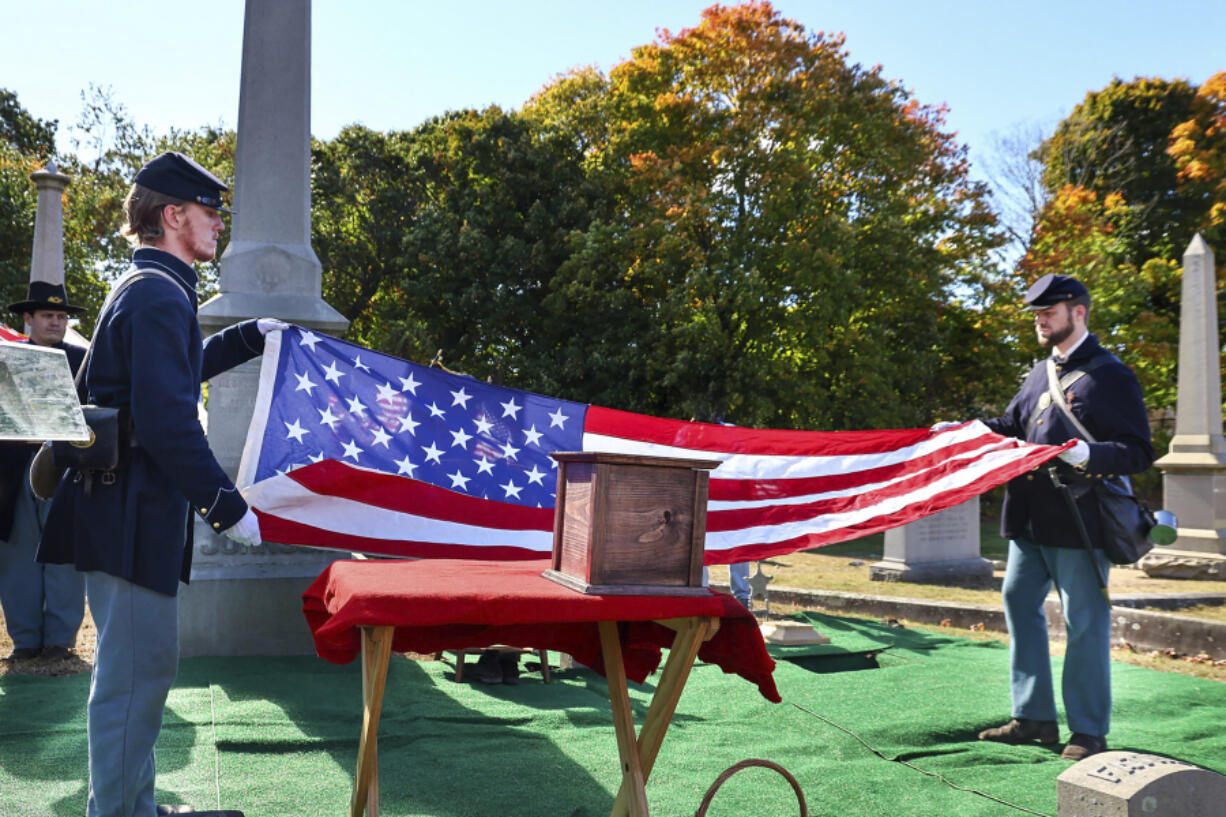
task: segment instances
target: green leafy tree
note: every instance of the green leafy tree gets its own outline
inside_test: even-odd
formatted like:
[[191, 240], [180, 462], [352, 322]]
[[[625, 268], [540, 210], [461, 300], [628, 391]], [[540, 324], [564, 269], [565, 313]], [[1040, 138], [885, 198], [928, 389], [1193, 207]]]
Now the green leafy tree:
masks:
[[32, 156], [44, 162], [55, 153], [56, 120], [40, 120], [30, 114], [18, 101], [16, 94], [0, 87], [0, 142]]
[[[56, 122], [36, 119], [22, 106], [14, 93], [0, 88], [0, 300], [5, 304], [23, 299], [28, 286], [37, 198], [36, 190], [29, 177], [31, 173], [42, 168], [54, 153]], [[15, 323], [14, 315], [0, 315], [0, 322]]]
[[[5, 142], [0, 142], [0, 307], [24, 299], [29, 280], [37, 196], [29, 175], [40, 168], [44, 165], [37, 157]], [[0, 322], [8, 324], [20, 323], [20, 318], [6, 311], [0, 315]]]
[[1206, 216], [1207, 206], [1180, 189], [1176, 160], [1166, 152], [1173, 129], [1191, 117], [1196, 88], [1185, 81], [1139, 77], [1127, 82], [1116, 77], [1105, 89], [1088, 93], [1042, 148], [1047, 189], [1053, 193], [1068, 184], [1087, 189], [1101, 198], [1119, 192], [1132, 213], [1127, 230], [1121, 234], [1128, 260], [1139, 265], [1150, 258], [1172, 258], [1180, 254]]
[[[564, 284], [551, 292], [551, 315], [571, 318], [573, 340], [558, 347], [564, 388], [594, 402], [683, 417], [719, 417], [745, 424], [829, 428], [921, 424], [937, 411], [968, 411], [955, 384], [986, 382], [1009, 352], [999, 340], [978, 334], [978, 315], [952, 292], [958, 281], [967, 300], [979, 295], [991, 275], [986, 252], [999, 242], [983, 188], [967, 180], [965, 152], [943, 129], [942, 110], [921, 105], [877, 70], [849, 64], [841, 38], [806, 32], [762, 2], [705, 10], [700, 25], [641, 47], [605, 79], [589, 69], [562, 78], [533, 99], [523, 114], [574, 146], [617, 205], [573, 243]], [[617, 314], [617, 320], [593, 325], [584, 315]], [[615, 325], [608, 341], [593, 333]]]
[[[74, 153], [62, 157], [61, 170], [73, 179], [65, 196], [64, 227], [65, 278], [74, 301], [87, 308], [81, 317], [81, 331], [88, 335], [112, 282], [129, 267], [132, 248], [120, 232], [125, 220], [122, 205], [138, 169], [152, 157], [168, 149], [184, 152], [225, 180], [233, 178], [235, 133], [220, 126], [208, 126], [193, 130], [172, 129], [165, 135], [155, 136], [148, 127], [138, 125], [110, 89], [92, 86], [82, 93], [82, 112], [71, 130]], [[201, 276], [200, 292], [203, 301], [217, 289], [218, 260], [197, 266]], [[217, 259], [223, 254], [230, 234], [226, 230], [219, 239]]]
[[1179, 316], [1180, 266], [1171, 259], [1152, 258], [1139, 265], [1130, 259], [1126, 228], [1138, 215], [1119, 192], [1101, 197], [1092, 190], [1071, 185], [1057, 191], [1041, 214], [1029, 252], [1018, 267], [1026, 280], [1033, 280], [1049, 272], [1074, 276], [1087, 285], [1093, 298], [1090, 327], [1105, 345], [1132, 366], [1142, 384], [1147, 406], [1154, 411], [1175, 407]]
[[495, 380], [512, 377], [518, 387], [542, 389], [553, 385], [548, 376], [552, 329], [542, 305], [567, 250], [567, 234], [587, 226], [586, 201], [591, 192], [575, 157], [535, 134], [521, 118], [492, 107], [484, 111], [461, 111], [431, 120], [410, 133], [380, 135], [361, 128], [349, 128], [331, 143], [317, 145], [313, 153], [315, 186], [314, 241], [325, 270], [325, 295], [354, 323], [351, 332], [360, 340], [395, 354], [421, 360], [440, 359], [450, 367]]

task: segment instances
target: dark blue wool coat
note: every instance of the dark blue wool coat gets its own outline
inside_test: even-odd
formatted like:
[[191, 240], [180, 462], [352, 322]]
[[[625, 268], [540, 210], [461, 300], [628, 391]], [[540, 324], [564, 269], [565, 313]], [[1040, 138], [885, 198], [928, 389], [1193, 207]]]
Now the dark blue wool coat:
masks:
[[85, 374], [90, 400], [100, 406], [129, 407], [137, 446], [111, 486], [94, 479], [91, 490], [69, 470], [59, 484], [38, 554], [39, 562], [75, 564], [80, 571], [102, 571], [167, 595], [176, 595], [179, 580], [186, 582], [190, 575], [189, 506], [219, 533], [238, 522], [248, 507], [210, 450], [197, 415], [201, 382], [262, 353], [264, 342], [254, 319], [230, 327], [202, 342], [197, 316], [196, 274], [193, 268], [160, 249], [142, 248], [133, 253], [133, 268], [155, 268], [176, 278], [176, 284], [156, 276], [137, 281], [122, 291], [95, 330], [94, 349]]
[[[1086, 490], [1095, 480], [1138, 473], [1150, 467], [1154, 458], [1147, 415], [1140, 386], [1132, 370], [1114, 358], [1094, 368], [1070, 387], [1065, 396], [1075, 416], [1098, 442], [1089, 443], [1090, 461], [1078, 470], [1059, 460], [1054, 460], [1060, 476], [1079, 495], [1078, 506], [1094, 547], [1102, 547], [1097, 505], [1093, 492]], [[1010, 539], [1025, 536], [1040, 545], [1079, 548], [1085, 547], [1065, 501], [1051, 481], [1046, 464], [1007, 483], [1002, 513], [1001, 535]], [[1057, 445], [1079, 436], [1074, 426], [1054, 403], [1044, 410], [1029, 429], [1025, 428], [1041, 398], [1049, 389], [1045, 358], [1033, 368], [1002, 416], [984, 421], [995, 432], [1033, 442]], [[1057, 372], [1058, 378], [1085, 366], [1100, 355], [1110, 355], [1099, 343], [1091, 333]]]

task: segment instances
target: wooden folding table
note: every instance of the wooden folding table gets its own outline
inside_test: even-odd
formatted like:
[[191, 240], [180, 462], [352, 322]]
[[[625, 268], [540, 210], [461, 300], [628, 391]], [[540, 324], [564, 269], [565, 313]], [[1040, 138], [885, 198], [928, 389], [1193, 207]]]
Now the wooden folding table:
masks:
[[[364, 712], [350, 811], [351, 817], [378, 816], [377, 735], [389, 660], [392, 651], [434, 652], [439, 650], [502, 644], [562, 651], [607, 676], [622, 780], [612, 816], [648, 817], [645, 785], [695, 659], [700, 657], [756, 684], [767, 699], [780, 700], [771, 675], [773, 667], [753, 617], [727, 594], [692, 596], [587, 596], [540, 577], [548, 562], [486, 562], [451, 560], [425, 560], [397, 562], [335, 562], [304, 593], [304, 610], [322, 658], [342, 664], [361, 656]], [[628, 679], [640, 682], [659, 665], [663, 646], [670, 652], [641, 728], [636, 731], [628, 695]]]

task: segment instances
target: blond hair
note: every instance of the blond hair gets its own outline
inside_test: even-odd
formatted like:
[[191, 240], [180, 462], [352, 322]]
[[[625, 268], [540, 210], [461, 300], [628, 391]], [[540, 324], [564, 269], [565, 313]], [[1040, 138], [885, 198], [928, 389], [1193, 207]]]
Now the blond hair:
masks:
[[134, 246], [148, 245], [163, 235], [162, 212], [163, 208], [168, 205], [181, 206], [185, 204], [184, 200], [169, 196], [137, 184], [133, 184], [123, 204], [127, 222], [121, 230], [121, 234]]

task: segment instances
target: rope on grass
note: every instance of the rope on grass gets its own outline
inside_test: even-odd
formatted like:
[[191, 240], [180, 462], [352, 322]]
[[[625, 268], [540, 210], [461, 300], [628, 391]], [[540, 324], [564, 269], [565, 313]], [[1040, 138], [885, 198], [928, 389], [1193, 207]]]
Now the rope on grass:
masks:
[[711, 802], [716, 792], [722, 784], [734, 774], [746, 768], [755, 767], [762, 767], [772, 769], [781, 774], [791, 785], [798, 799], [800, 807], [800, 817], [807, 817], [807, 806], [801, 788], [793, 775], [777, 763], [764, 759], [750, 758], [738, 762], [721, 773], [706, 792], [695, 817], [704, 817]]

